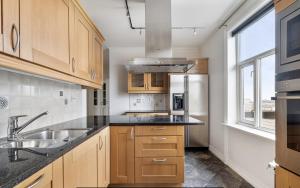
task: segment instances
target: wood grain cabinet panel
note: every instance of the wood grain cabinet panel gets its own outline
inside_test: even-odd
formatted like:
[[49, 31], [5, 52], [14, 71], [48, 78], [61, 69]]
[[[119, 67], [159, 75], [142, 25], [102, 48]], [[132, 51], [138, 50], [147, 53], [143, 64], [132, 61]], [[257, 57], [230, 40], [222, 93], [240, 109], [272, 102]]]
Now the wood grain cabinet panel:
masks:
[[2, 11], [3, 13], [2, 8], [2, 3], [0, 3], [0, 51], [3, 52], [3, 30], [2, 27], [3, 29], [2, 20]]
[[93, 82], [94, 82], [101, 85], [103, 84], [103, 42], [98, 35], [94, 32], [93, 36], [93, 40], [92, 57], [90, 72], [92, 74], [90, 75]]
[[166, 73], [128, 73], [128, 93], [168, 93], [168, 74]]
[[52, 173], [52, 164], [51, 164], [47, 166], [22, 182], [16, 186], [14, 187], [17, 188], [27, 188], [31, 187], [44, 188], [53, 188]]
[[3, 52], [13, 56], [19, 57], [20, 55], [20, 47], [19, 49], [20, 41], [20, 21], [19, 16], [20, 18], [19, 11], [19, 6], [20, 8], [19, 0], [2, 0], [2, 18], [3, 24], [2, 22], [3, 30]]
[[172, 136], [177, 135], [184, 135], [184, 126], [137, 126], [135, 129], [137, 137], [138, 136], [145, 135], [143, 136], [163, 135], [167, 136], [168, 135]]
[[98, 158], [98, 136], [94, 136], [88, 140], [78, 146], [63, 156], [64, 168], [64, 187], [72, 188], [79, 187], [97, 187], [98, 175], [97, 177], [98, 171], [98, 164], [97, 166]]
[[275, 174], [275, 187], [278, 188], [296, 188], [300, 187], [300, 176], [297, 175], [281, 167], [276, 167]]
[[91, 55], [92, 49], [92, 30], [88, 22], [84, 16], [83, 16], [79, 10], [74, 4], [71, 0], [69, 3], [70, 8], [69, 15], [70, 23], [69, 21], [70, 35], [70, 51], [71, 69], [72, 73], [76, 76], [83, 79], [90, 80], [91, 80], [89, 68], [90, 68]]
[[180, 183], [184, 182], [184, 158], [182, 157], [159, 157], [157, 158], [136, 158], [135, 163], [135, 183], [171, 183], [175, 184], [176, 183]]
[[184, 156], [184, 143], [183, 136], [145, 136], [141, 137], [136, 137], [135, 140], [135, 157], [163, 157]]
[[111, 166], [111, 184], [133, 184], [134, 182], [134, 175], [135, 171], [134, 166], [134, 127], [132, 126], [114, 126], [116, 127], [111, 127], [110, 131], [111, 131]]
[[109, 127], [107, 127], [99, 133], [99, 137], [98, 160], [98, 187], [106, 187], [109, 185], [110, 181], [110, 140], [110, 136]]
[[20, 57], [24, 59], [52, 69], [66, 73], [69, 73], [70, 69], [69, 50], [69, 5], [68, 0], [20, 0], [20, 6], [21, 44], [20, 42], [21, 48]]
[[274, 0], [276, 13], [279, 13], [291, 5], [295, 2], [297, 1], [295, 0]]
[[52, 178], [53, 176], [52, 188], [62, 188], [63, 186], [63, 159], [61, 156], [59, 159], [55, 160], [52, 164]]
[[168, 93], [168, 74], [166, 73], [161, 73], [157, 72], [159, 73], [147, 73], [148, 78], [147, 81], [148, 81], [147, 86], [147, 90], [151, 91], [152, 92], [164, 93]]

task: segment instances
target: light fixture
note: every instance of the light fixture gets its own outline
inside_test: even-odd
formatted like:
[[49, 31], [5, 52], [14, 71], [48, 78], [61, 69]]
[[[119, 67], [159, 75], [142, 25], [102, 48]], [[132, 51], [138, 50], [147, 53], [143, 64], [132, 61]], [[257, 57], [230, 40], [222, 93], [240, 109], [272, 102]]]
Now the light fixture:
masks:
[[196, 28], [194, 28], [193, 35], [196, 36], [197, 34]]

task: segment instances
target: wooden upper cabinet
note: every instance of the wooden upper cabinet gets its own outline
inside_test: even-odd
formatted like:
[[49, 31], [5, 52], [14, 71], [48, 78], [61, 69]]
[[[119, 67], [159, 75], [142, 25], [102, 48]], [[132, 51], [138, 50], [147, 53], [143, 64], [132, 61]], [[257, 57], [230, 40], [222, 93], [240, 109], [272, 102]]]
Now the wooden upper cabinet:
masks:
[[20, 3], [19, 5], [19, 0], [2, 0], [2, 18], [3, 24], [2, 22], [3, 30], [3, 36], [4, 34], [3, 41], [3, 47], [1, 42], [1, 49], [6, 53], [13, 56], [19, 57], [20, 55], [20, 47], [19, 49], [20, 41], [20, 22], [19, 17], [20, 17], [19, 13], [19, 9]]
[[288, 7], [295, 2], [297, 1], [295, 0], [272, 0], [274, 1], [276, 13], [279, 13]]
[[281, 167], [276, 167], [275, 174], [275, 187], [278, 188], [296, 188], [300, 187], [300, 176], [297, 175], [289, 171], [288, 171]]
[[114, 126], [116, 127], [111, 127], [110, 132], [111, 132], [110, 136], [111, 142], [111, 162], [110, 160], [111, 168], [111, 184], [133, 184], [134, 182], [134, 171], [135, 173], [134, 164], [134, 127], [132, 126]]
[[21, 58], [62, 72], [69, 73], [70, 69], [69, 50], [69, 16], [68, 18], [69, 10], [69, 4], [68, 0], [20, 0], [20, 14], [21, 36], [20, 41], [21, 49], [20, 56]]
[[93, 37], [92, 60], [90, 66], [90, 72], [92, 81], [98, 84], [102, 85], [103, 83], [103, 44], [103, 40], [101, 40], [99, 36], [94, 32]]
[[144, 91], [146, 90], [146, 86], [148, 78], [147, 74], [141, 73], [128, 73], [128, 92], [131, 93], [139, 92]]
[[97, 183], [98, 179], [97, 175], [98, 171], [97, 160], [98, 162], [98, 137], [94, 136], [80, 145], [63, 156], [64, 171], [64, 187], [70, 188], [83, 187], [97, 187]]
[[195, 65], [186, 73], [191, 74], [208, 74], [208, 59], [206, 58], [202, 59], [195, 59], [196, 62]]
[[148, 79], [147, 90], [154, 91], [156, 91], [160, 93], [167, 93], [168, 91], [168, 74], [166, 73], [161, 73], [157, 72], [159, 73], [148, 73]]
[[91, 80], [89, 68], [90, 68], [91, 54], [92, 42], [91, 44], [92, 38], [92, 30], [88, 22], [77, 7], [74, 5], [72, 1], [70, 1], [70, 10], [69, 15], [70, 23], [69, 21], [70, 27], [70, 49], [71, 69], [73, 74], [78, 77], [83, 79], [90, 80]]
[[128, 93], [168, 93], [168, 74], [166, 73], [128, 73]]
[[2, 29], [3, 31], [2, 26], [3, 26], [2, 23], [2, 3], [0, 3], [0, 51], [4, 52], [3, 51], [3, 36]]

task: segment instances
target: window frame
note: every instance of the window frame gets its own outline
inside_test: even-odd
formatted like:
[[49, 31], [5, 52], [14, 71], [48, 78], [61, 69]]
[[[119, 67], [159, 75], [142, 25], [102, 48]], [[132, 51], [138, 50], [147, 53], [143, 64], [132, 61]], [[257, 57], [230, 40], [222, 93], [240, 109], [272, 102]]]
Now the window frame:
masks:
[[[240, 37], [241, 33], [237, 33], [235, 37], [236, 47], [236, 51], [237, 81], [237, 94], [238, 98], [237, 107], [237, 112], [238, 122], [236, 123], [246, 126], [260, 130], [273, 133], [275, 132], [275, 127], [274, 125], [274, 129], [269, 129], [261, 126], [262, 118], [262, 114], [261, 85], [261, 81], [260, 77], [261, 73], [261, 59], [270, 56], [275, 55], [275, 46], [274, 48], [261, 53], [242, 61], [240, 61]], [[254, 85], [254, 112], [255, 110], [254, 117], [254, 121], [250, 121], [243, 118], [244, 116], [243, 111], [244, 106], [243, 105], [243, 99], [244, 95], [243, 90], [243, 80], [242, 69], [246, 67], [253, 65]], [[259, 20], [260, 18], [256, 19]]]

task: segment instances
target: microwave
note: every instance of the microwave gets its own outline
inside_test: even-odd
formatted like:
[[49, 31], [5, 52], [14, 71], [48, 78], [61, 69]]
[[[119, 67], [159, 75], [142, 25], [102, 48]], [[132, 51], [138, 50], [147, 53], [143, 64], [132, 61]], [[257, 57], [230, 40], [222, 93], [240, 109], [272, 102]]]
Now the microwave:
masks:
[[300, 1], [297, 1], [283, 11], [276, 15], [276, 40], [277, 62], [277, 66], [276, 71], [278, 74], [296, 70], [300, 68], [300, 34], [299, 36], [300, 30]]

